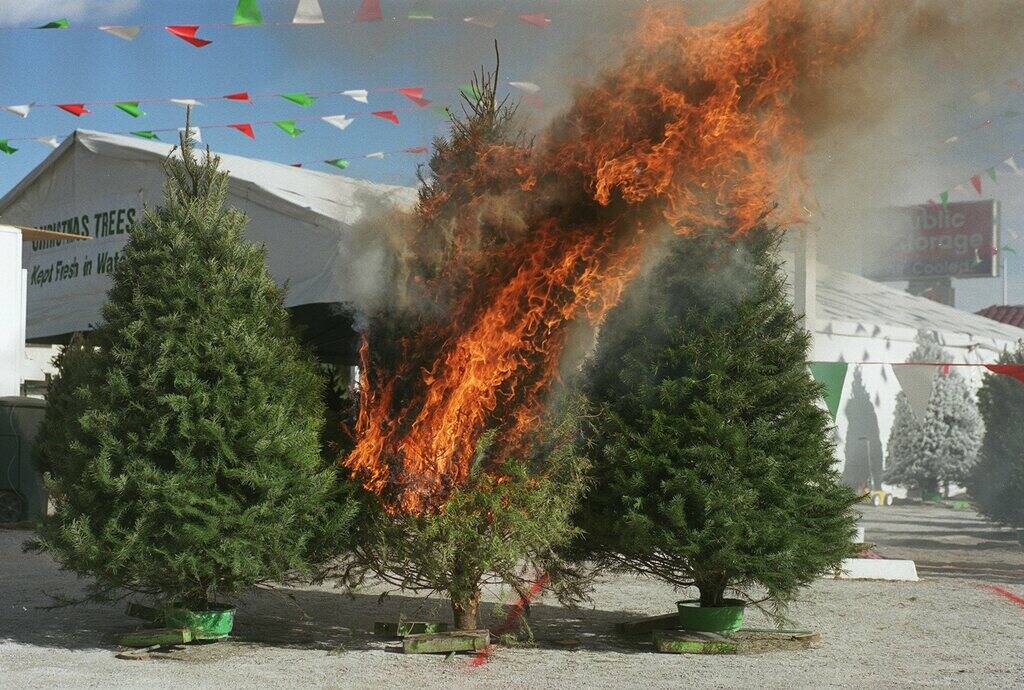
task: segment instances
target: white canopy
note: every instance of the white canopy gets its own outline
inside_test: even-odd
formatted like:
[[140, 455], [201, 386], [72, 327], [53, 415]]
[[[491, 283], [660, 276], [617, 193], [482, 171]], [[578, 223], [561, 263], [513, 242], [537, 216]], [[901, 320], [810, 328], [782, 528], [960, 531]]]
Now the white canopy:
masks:
[[[36, 339], [89, 329], [98, 319], [109, 285], [109, 274], [127, 240], [126, 230], [146, 206], [154, 207], [162, 201], [164, 176], [161, 164], [172, 148], [168, 144], [80, 129], [67, 139], [31, 173], [0, 200], [0, 223], [37, 227], [90, 236], [91, 242], [26, 241], [22, 264], [28, 269], [27, 338]], [[268, 267], [278, 283], [288, 282], [287, 305], [356, 302], [383, 269], [383, 253], [374, 238], [381, 234], [379, 214], [371, 224], [368, 214], [382, 208], [411, 206], [417, 193], [414, 189], [380, 184], [231, 155], [222, 155], [222, 168], [230, 173], [229, 203], [250, 217], [247, 238], [266, 245]]]

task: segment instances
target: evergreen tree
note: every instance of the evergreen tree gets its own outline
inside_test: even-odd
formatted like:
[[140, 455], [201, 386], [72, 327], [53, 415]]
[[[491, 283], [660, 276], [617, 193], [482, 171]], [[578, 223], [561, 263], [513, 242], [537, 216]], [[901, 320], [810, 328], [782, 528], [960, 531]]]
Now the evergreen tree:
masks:
[[609, 314], [587, 373], [589, 398], [596, 408], [588, 436], [593, 449], [594, 485], [577, 517], [586, 534], [575, 553], [608, 566], [654, 575], [678, 587], [697, 586], [702, 606], [720, 605], [728, 588], [749, 595], [750, 587], [764, 587], [772, 603], [782, 607], [798, 590], [852, 554], [854, 492], [838, 483], [829, 415], [817, 404], [822, 392], [805, 367], [809, 338], [792, 312], [779, 266], [773, 255], [776, 244], [773, 234], [763, 229], [743, 239], [731, 240], [710, 234], [674, 239], [666, 255], [648, 276], [631, 285], [622, 303]]
[[[977, 463], [972, 470], [967, 482], [972, 497], [980, 512], [994, 520], [1018, 527], [1024, 527], [1024, 430], [1018, 421], [1024, 416], [1024, 384], [1008, 375], [988, 374], [978, 393], [978, 406], [984, 422], [985, 432]], [[1014, 353], [1004, 354], [999, 361], [1005, 364], [1024, 364], [1024, 349]]]
[[[953, 369], [936, 375], [925, 412], [919, 424], [908, 405], [898, 403], [888, 446], [890, 453], [887, 459], [886, 476], [888, 482], [919, 488], [925, 493], [936, 493], [941, 484], [945, 486], [947, 495], [949, 483], [963, 483], [976, 461], [984, 430], [984, 426], [973, 396], [966, 382], [958, 371]], [[918, 333], [918, 345], [908, 358], [910, 362], [944, 362], [949, 358], [933, 334], [923, 331]]]
[[66, 568], [93, 579], [91, 595], [98, 598], [125, 592], [145, 592], [163, 601], [201, 608], [214, 599], [305, 569], [317, 544], [326, 545], [325, 530], [343, 531], [353, 510], [343, 501], [331, 515], [324, 507], [333, 483], [334, 469], [320, 457], [318, 439], [323, 421], [321, 382], [313, 362], [293, 335], [281, 292], [265, 269], [265, 248], [244, 242], [245, 215], [225, 206], [229, 181], [210, 152], [199, 156], [184, 136], [179, 153], [167, 157], [164, 206], [147, 212], [134, 228], [115, 271], [101, 326], [61, 355], [38, 445], [37, 463], [47, 474], [57, 513], [43, 522], [35, 547], [48, 551]]

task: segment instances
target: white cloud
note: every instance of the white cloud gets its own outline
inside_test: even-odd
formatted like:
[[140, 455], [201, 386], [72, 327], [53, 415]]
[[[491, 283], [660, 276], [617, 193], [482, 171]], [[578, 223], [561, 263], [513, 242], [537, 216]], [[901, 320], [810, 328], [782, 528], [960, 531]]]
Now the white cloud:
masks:
[[48, 21], [67, 17], [71, 22], [86, 20], [99, 22], [122, 16], [138, 8], [140, 0], [0, 0], [0, 24], [17, 24], [32, 21]]

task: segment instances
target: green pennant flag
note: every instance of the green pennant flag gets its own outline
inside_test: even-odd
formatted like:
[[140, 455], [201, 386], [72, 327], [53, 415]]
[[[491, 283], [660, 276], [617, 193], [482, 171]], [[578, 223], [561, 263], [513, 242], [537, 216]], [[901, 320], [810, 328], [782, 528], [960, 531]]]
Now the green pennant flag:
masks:
[[38, 29], [65, 29], [69, 28], [69, 20], [65, 18], [52, 21], [40, 26], [34, 28]]
[[475, 102], [481, 100], [481, 94], [475, 85], [471, 83], [468, 83], [460, 86], [460, 91], [465, 95], [468, 100]]
[[0, 139], [0, 151], [6, 154], [11, 155], [15, 153], [19, 149], [11, 147], [7, 139]]
[[261, 25], [263, 22], [262, 16], [256, 0], [239, 0], [236, 7], [232, 23], [236, 26], [250, 26]]
[[986, 171], [993, 182], [996, 182], [996, 171], [994, 165], [993, 167], [989, 167]]
[[343, 170], [349, 167], [349, 160], [339, 158], [339, 159], [326, 160], [325, 163], [331, 165], [335, 167]]
[[428, 7], [426, 2], [420, 2], [416, 3], [407, 16], [408, 19], [419, 20], [433, 20], [435, 17]]
[[849, 365], [844, 362], [812, 362], [808, 365], [814, 379], [824, 387], [824, 399], [833, 421], [835, 421]]
[[433, 105], [429, 107], [433, 112], [443, 118], [448, 119], [449, 117], [449, 107], [444, 105]]
[[295, 93], [281, 94], [281, 97], [287, 100], [297, 104], [303, 107], [307, 107], [310, 106], [316, 102], [317, 98], [311, 96], [304, 92], [299, 92]]
[[274, 122], [274, 124], [292, 137], [296, 137], [303, 133], [304, 130], [297, 128], [294, 120], [279, 120]]
[[134, 118], [137, 118], [146, 114], [141, 109], [138, 102], [119, 102], [115, 103], [115, 107], [121, 110]]
[[159, 140], [157, 134], [152, 131], [146, 130], [136, 131], [130, 133], [133, 135], [142, 138], [150, 140]]
[[948, 206], [949, 198], [949, 191], [944, 191], [940, 193], [940, 201], [944, 209]]

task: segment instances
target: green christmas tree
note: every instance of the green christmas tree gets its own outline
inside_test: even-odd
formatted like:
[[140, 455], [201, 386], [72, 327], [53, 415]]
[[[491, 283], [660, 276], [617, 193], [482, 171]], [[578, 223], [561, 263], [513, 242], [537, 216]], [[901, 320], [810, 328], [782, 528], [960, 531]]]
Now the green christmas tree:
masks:
[[[1019, 422], [1024, 413], [1024, 384], [1008, 375], [988, 374], [978, 393], [978, 406], [985, 423], [985, 432], [978, 460], [968, 479], [968, 487], [975, 504], [982, 513], [995, 520], [1018, 527], [1024, 527], [1024, 431]], [[1024, 350], [1002, 355], [999, 363], [1020, 365], [1024, 363]]]
[[774, 251], [776, 239], [765, 229], [735, 242], [709, 234], [672, 241], [665, 256], [649, 274], [632, 285], [622, 303], [609, 314], [589, 370], [589, 396], [596, 409], [589, 433], [593, 449], [594, 485], [577, 518], [586, 533], [575, 554], [608, 566], [654, 576], [680, 587], [697, 586], [702, 607], [720, 605], [729, 589], [753, 598], [752, 587], [764, 588], [768, 600], [780, 608], [801, 588], [851, 555], [856, 495], [838, 482], [829, 414], [818, 404], [822, 391], [806, 370], [808, 336], [792, 311]]
[[215, 156], [198, 154], [184, 136], [179, 151], [166, 159], [165, 201], [135, 226], [115, 271], [101, 326], [61, 355], [38, 445], [37, 464], [47, 474], [57, 513], [43, 522], [35, 546], [51, 553], [65, 568], [92, 579], [91, 596], [99, 598], [137, 592], [194, 608], [307, 568], [311, 559], [327, 558], [326, 544], [334, 548], [352, 513], [350, 503], [336, 502], [330, 514], [325, 507], [334, 482], [334, 469], [320, 457], [319, 435], [323, 421], [320, 380], [312, 360], [293, 335], [281, 292], [265, 269], [265, 248], [244, 242], [245, 215], [225, 206], [229, 183]]

